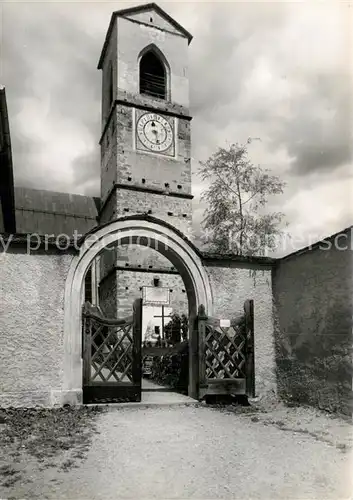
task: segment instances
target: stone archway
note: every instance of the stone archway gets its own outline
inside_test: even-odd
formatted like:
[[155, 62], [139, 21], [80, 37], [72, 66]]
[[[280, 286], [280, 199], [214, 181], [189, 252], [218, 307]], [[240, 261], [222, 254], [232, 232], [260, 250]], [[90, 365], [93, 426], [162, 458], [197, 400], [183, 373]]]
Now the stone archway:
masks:
[[[82, 338], [81, 334], [82, 324], [81, 310], [84, 279], [86, 272], [94, 258], [102, 252], [107, 246], [115, 244], [137, 244], [151, 247], [169, 259], [178, 271], [184, 281], [188, 297], [190, 325], [190, 345], [193, 345], [193, 320], [197, 313], [198, 305], [204, 304], [208, 313], [212, 315], [212, 298], [210, 284], [198, 251], [179, 231], [163, 221], [147, 216], [135, 216], [121, 218], [97, 228], [90, 232], [81, 240], [79, 255], [75, 256], [70, 267], [65, 286], [64, 313], [64, 380], [61, 401], [82, 401]], [[195, 397], [196, 393], [191, 381], [189, 395]], [[192, 368], [189, 375], [193, 378]]]

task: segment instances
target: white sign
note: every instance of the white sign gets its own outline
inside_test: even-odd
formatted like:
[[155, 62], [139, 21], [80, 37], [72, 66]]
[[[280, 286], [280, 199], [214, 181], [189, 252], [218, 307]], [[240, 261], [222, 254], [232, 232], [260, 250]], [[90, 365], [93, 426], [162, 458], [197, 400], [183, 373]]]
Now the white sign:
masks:
[[220, 319], [220, 327], [221, 327], [225, 328], [230, 327], [231, 324], [229, 319]]
[[143, 286], [143, 304], [158, 305], [169, 305], [170, 301], [170, 293], [169, 288], [165, 287], [161, 287]]

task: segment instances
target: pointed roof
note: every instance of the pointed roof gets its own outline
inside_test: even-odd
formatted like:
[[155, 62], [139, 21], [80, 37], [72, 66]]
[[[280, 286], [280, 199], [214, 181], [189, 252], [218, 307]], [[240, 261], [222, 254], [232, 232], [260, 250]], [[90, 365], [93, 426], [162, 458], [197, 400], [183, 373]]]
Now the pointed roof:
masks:
[[99, 61], [98, 65], [98, 69], [101, 69], [104, 57], [108, 44], [109, 40], [114, 24], [116, 17], [124, 17], [128, 19], [128, 16], [132, 14], [142, 13], [151, 10], [153, 10], [168, 22], [177, 30], [187, 38], [189, 45], [193, 37], [191, 34], [176, 21], [160, 7], [155, 3], [154, 2], [150, 3], [144, 4], [129, 8], [119, 10], [113, 12], [111, 18], [110, 22], [103, 47]]

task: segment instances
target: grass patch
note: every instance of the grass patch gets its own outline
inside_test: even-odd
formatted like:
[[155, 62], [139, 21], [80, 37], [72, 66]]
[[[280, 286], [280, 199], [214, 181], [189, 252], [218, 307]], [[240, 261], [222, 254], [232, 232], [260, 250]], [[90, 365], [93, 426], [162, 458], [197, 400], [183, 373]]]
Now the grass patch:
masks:
[[14, 408], [0, 409], [0, 420], [2, 424], [0, 430], [0, 447], [5, 465], [0, 467], [0, 483], [5, 487], [10, 488], [17, 482], [23, 479], [29, 456], [33, 459], [39, 472], [45, 468], [56, 467], [60, 470], [67, 471], [77, 466], [77, 462], [85, 459], [91, 443], [92, 435], [97, 432], [96, 425], [96, 416], [105, 410], [101, 407], [69, 407], [67, 408], [43, 409], [18, 409]]

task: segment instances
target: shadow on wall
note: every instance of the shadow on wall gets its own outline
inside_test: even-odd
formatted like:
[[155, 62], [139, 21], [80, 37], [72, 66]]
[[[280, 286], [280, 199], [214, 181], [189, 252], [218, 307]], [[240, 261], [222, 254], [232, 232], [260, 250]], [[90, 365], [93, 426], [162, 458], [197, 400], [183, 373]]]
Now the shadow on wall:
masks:
[[352, 415], [353, 408], [352, 395], [352, 313], [349, 299], [346, 304], [338, 300], [325, 310], [319, 307], [310, 310], [310, 317], [301, 316], [301, 310], [293, 310], [293, 316], [284, 318], [280, 307], [274, 303], [275, 331], [276, 370], [279, 395], [288, 402], [306, 403], [329, 411]]

